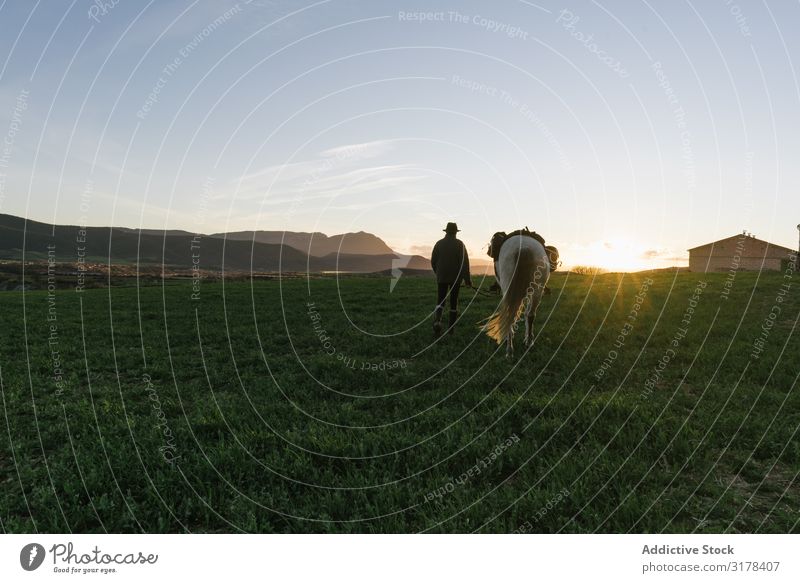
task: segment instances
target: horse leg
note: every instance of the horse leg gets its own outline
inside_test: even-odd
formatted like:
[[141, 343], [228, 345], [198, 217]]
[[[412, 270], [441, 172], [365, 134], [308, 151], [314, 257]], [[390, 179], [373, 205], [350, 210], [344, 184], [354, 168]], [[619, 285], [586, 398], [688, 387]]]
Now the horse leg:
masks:
[[530, 347], [532, 343], [533, 339], [533, 317], [530, 308], [527, 308], [525, 312], [525, 331], [524, 344], [526, 347]]
[[506, 358], [511, 359], [513, 356], [513, 341], [512, 337], [514, 332], [510, 329], [506, 339]]
[[525, 319], [526, 323], [525, 330], [525, 340], [524, 342], [526, 347], [531, 347], [533, 343], [534, 337], [533, 329], [534, 321], [539, 302], [539, 294], [535, 292], [531, 297], [525, 311]]

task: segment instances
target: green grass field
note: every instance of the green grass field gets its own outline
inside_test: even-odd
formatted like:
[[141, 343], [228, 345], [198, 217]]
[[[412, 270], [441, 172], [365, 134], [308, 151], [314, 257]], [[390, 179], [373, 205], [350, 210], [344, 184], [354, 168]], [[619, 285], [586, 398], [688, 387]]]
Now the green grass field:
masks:
[[[0, 525], [5, 532], [237, 532], [797, 532], [800, 515], [800, 416], [799, 275], [739, 273], [726, 294], [726, 275], [670, 274], [647, 275], [554, 276], [536, 321], [536, 343], [529, 353], [520, 342], [512, 362], [478, 330], [477, 323], [490, 314], [497, 300], [463, 290], [461, 322], [454, 337], [431, 345], [430, 314], [436, 290], [429, 278], [402, 278], [391, 294], [388, 278], [332, 278], [203, 285], [194, 301], [190, 282], [155, 287], [103, 290], [0, 294], [2, 409]], [[700, 279], [708, 283], [699, 298], [691, 300]]]

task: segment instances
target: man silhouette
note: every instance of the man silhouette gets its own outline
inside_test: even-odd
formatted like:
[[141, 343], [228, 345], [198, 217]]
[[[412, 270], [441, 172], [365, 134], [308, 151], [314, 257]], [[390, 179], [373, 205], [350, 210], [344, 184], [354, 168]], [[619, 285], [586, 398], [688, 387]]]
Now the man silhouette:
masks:
[[431, 264], [436, 276], [438, 287], [438, 298], [434, 316], [433, 328], [435, 337], [440, 336], [442, 329], [442, 317], [446, 300], [449, 295], [450, 304], [448, 334], [452, 334], [458, 315], [458, 299], [459, 289], [462, 281], [471, 287], [471, 279], [468, 254], [462, 241], [456, 238], [456, 234], [459, 230], [455, 222], [449, 222], [444, 230], [447, 235], [435, 244], [431, 257]]

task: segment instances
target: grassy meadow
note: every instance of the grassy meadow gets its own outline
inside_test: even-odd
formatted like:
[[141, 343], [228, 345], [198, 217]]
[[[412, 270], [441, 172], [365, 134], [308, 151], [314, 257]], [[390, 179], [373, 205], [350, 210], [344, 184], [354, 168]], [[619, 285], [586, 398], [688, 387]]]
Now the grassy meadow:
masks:
[[800, 404], [799, 275], [743, 273], [710, 275], [668, 272], [654, 274], [554, 275], [536, 320], [536, 341], [529, 351], [519, 341], [513, 361], [479, 332], [477, 323], [490, 315], [498, 299], [462, 290], [462, 318], [454, 335], [432, 344], [430, 319], [436, 290], [430, 278], [402, 277], [391, 292], [389, 277], [349, 277], [204, 284], [194, 291], [190, 281], [138, 288], [17, 292], [0, 293], [0, 373], [3, 419], [0, 443], [0, 528], [6, 532], [730, 532], [797, 532], [800, 515]]

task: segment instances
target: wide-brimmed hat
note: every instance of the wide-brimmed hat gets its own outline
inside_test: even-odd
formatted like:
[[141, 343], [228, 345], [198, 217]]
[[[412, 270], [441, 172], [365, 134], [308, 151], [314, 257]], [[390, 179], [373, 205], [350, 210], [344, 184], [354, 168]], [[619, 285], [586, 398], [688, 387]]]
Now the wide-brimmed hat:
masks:
[[449, 222], [444, 230], [444, 232], [448, 233], [452, 233], [459, 232], [460, 230], [455, 222]]

